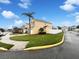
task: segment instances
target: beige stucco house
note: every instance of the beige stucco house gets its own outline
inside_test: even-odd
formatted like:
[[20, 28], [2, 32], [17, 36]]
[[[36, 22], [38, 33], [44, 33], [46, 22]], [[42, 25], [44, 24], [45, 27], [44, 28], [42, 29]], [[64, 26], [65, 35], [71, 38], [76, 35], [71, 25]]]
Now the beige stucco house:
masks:
[[[40, 28], [44, 28], [45, 26], [45, 30], [47, 34], [48, 33], [50, 32], [51, 29], [52, 31], [52, 23], [41, 20], [33, 19], [31, 21], [31, 34], [37, 34], [38, 33]], [[23, 29], [24, 31], [22, 32], [26, 33], [24, 32], [28, 33], [29, 28], [29, 24], [25, 24], [27, 25], [24, 25]]]

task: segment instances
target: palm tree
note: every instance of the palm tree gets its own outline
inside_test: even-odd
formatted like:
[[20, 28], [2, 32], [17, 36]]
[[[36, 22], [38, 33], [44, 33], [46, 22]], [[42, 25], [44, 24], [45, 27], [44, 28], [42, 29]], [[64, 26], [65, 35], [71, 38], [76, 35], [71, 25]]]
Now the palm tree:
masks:
[[29, 12], [27, 13], [22, 13], [22, 15], [24, 15], [28, 17], [29, 19], [29, 34], [31, 34], [31, 19], [35, 19], [34, 18], [33, 16], [34, 12]]

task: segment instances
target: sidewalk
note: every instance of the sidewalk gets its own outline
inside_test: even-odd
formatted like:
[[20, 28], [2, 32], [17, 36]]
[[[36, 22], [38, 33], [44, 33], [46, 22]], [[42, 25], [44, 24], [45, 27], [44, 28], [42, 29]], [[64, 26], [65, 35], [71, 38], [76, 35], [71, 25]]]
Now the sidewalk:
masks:
[[10, 51], [23, 50], [28, 43], [28, 41], [24, 42], [25, 41], [16, 41], [10, 40], [10, 34], [9, 33], [5, 36], [1, 37], [2, 39], [0, 41], [7, 44], [11, 44], [14, 45], [10, 50]]

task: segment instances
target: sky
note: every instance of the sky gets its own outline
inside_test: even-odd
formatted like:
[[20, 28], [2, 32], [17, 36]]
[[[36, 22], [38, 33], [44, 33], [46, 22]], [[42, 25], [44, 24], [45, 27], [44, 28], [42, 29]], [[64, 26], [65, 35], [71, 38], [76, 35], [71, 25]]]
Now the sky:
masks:
[[22, 13], [27, 12], [34, 12], [35, 14], [33, 15], [35, 19], [45, 20], [46, 21], [51, 22], [53, 26], [64, 26], [62, 25], [67, 26], [78, 25], [79, 23], [79, 0], [0, 0], [0, 29], [1, 27], [4, 28], [11, 28], [15, 26], [21, 26], [25, 24], [26, 23], [28, 23], [28, 17], [22, 15]]

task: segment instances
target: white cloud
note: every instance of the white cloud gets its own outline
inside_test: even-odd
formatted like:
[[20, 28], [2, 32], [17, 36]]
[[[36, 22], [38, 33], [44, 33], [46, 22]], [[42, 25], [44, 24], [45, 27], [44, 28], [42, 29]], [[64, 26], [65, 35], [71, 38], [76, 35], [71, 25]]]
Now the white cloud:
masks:
[[6, 28], [11, 29], [13, 28], [13, 25], [7, 25], [9, 26]]
[[22, 2], [18, 3], [18, 5], [23, 8], [29, 8], [27, 7], [31, 5], [31, 4], [30, 0], [19, 0]]
[[21, 20], [15, 20], [15, 25], [22, 25], [23, 23], [23, 21]]
[[74, 22], [75, 24], [79, 24], [79, 12], [74, 12], [76, 13], [73, 13], [67, 16], [70, 16], [74, 18]]
[[11, 3], [10, 0], [0, 0], [0, 3], [4, 3], [8, 4]]
[[72, 15], [76, 16], [79, 15], [79, 12], [76, 12]]
[[79, 0], [67, 0], [63, 3], [65, 4], [60, 6], [60, 8], [63, 10], [68, 11], [72, 11], [76, 9], [77, 7], [78, 5], [79, 7]]
[[42, 17], [41, 19], [46, 20], [46, 17]]
[[73, 16], [75, 19], [75, 23], [79, 23], [79, 12], [76, 12], [71, 14], [68, 16]]
[[66, 4], [59, 7], [62, 8], [60, 9], [67, 11], [72, 11], [76, 8], [70, 4]]
[[14, 20], [13, 23], [8, 25], [7, 28], [10, 29], [11, 29], [16, 26], [17, 27], [19, 27], [23, 25], [25, 23], [21, 20]]
[[9, 29], [10, 28], [12, 28], [12, 26], [20, 26], [24, 24], [24, 23], [21, 19], [20, 21], [20, 17], [11, 11], [7, 11], [5, 10], [1, 13], [2, 15], [3, 16], [8, 19], [12, 19], [13, 20], [13, 24], [15, 25], [10, 25]]
[[76, 23], [79, 23], [79, 15], [77, 15], [76, 18]]
[[66, 16], [75, 16], [79, 15], [79, 12], [74, 12], [76, 13], [72, 13]]
[[0, 13], [2, 9], [3, 8], [0, 8]]
[[1, 13], [3, 17], [4, 16], [6, 18], [12, 19], [15, 18], [13, 19], [20, 18], [18, 16], [11, 11], [7, 11], [5, 10]]
[[63, 21], [61, 24], [61, 26], [71, 26], [72, 25], [70, 21]]
[[0, 10], [2, 9], [1, 7]]
[[77, 5], [79, 5], [79, 0], [69, 0], [65, 1], [65, 4]]

